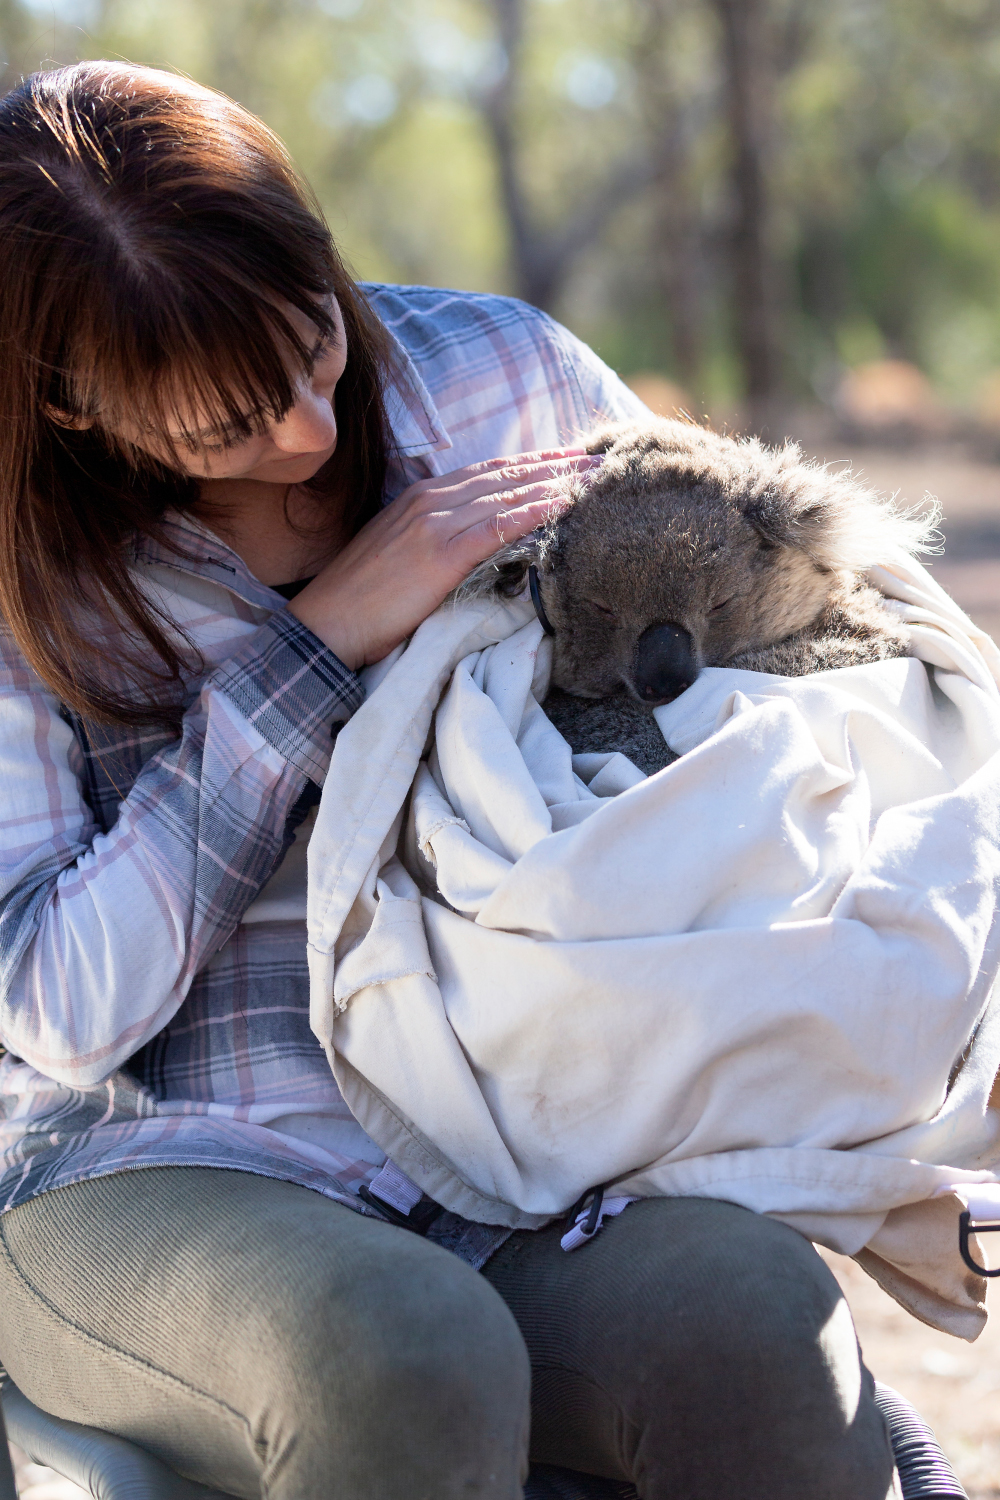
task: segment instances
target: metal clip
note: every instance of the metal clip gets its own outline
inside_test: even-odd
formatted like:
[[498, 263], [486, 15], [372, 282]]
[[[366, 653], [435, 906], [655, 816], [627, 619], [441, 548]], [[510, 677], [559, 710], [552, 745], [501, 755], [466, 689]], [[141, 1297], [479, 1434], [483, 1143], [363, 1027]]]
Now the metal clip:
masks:
[[603, 1184], [586, 1191], [569, 1210], [566, 1220], [567, 1229], [572, 1230], [576, 1225], [588, 1202], [591, 1198], [589, 1211], [585, 1221], [579, 1225], [581, 1233], [591, 1238], [599, 1226], [605, 1191]]

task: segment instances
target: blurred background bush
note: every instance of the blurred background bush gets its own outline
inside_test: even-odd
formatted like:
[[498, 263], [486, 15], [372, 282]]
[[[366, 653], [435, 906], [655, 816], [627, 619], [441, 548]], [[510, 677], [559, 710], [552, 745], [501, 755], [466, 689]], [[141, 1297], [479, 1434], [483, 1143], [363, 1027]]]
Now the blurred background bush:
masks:
[[314, 186], [349, 259], [361, 276], [512, 292], [553, 312], [669, 410], [675, 405], [770, 429], [792, 409], [824, 409], [858, 432], [946, 431], [961, 423], [1000, 436], [1000, 9], [994, 0], [209, 0], [0, 0], [0, 34], [6, 83], [52, 62], [107, 55], [181, 70], [238, 98], [281, 133]]

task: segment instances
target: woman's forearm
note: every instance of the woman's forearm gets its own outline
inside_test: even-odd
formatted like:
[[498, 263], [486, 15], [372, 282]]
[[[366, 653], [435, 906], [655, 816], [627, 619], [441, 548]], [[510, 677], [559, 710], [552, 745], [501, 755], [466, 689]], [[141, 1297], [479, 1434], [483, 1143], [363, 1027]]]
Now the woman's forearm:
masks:
[[[0, 764], [10, 771], [7, 805], [12, 815], [0, 832], [0, 1033], [9, 1049], [58, 1080], [86, 1087], [109, 1075], [174, 1015], [199, 968], [226, 942], [281, 856], [288, 817], [310, 782], [321, 785], [330, 758], [332, 725], [349, 717], [363, 697], [359, 682], [303, 625], [281, 611], [208, 678], [198, 701], [185, 716], [181, 738], [148, 760], [122, 804], [117, 822], [106, 834], [96, 830], [69, 769], [73, 748], [67, 727], [53, 717], [39, 739], [38, 694], [9, 698], [5, 724], [13, 742], [0, 749]], [[29, 827], [38, 835], [47, 823], [49, 836], [21, 842]], [[33, 764], [24, 741], [33, 726]]]

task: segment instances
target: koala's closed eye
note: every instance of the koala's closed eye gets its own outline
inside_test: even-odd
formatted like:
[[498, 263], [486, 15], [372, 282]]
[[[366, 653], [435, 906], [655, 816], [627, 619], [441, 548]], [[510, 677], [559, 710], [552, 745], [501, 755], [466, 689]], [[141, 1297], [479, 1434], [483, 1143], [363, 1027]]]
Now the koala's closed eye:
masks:
[[596, 600], [588, 599], [584, 601], [589, 608], [603, 618], [613, 620], [617, 618], [615, 612], [606, 605]]
[[714, 614], [723, 610], [731, 603], [732, 603], [735, 596], [729, 596], [713, 605], [710, 611], [710, 614]]

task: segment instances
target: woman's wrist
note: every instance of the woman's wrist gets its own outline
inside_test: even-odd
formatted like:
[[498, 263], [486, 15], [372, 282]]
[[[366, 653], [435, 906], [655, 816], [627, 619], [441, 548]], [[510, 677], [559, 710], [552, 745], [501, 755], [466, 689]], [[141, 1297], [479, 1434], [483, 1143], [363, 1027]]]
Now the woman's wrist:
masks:
[[322, 597], [315, 593], [310, 597], [311, 584], [292, 600], [286, 608], [308, 629], [351, 671], [359, 671], [365, 664], [365, 652], [356, 632], [351, 630], [345, 620], [323, 603]]

